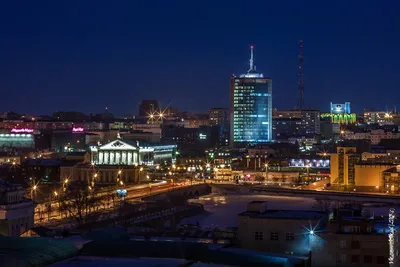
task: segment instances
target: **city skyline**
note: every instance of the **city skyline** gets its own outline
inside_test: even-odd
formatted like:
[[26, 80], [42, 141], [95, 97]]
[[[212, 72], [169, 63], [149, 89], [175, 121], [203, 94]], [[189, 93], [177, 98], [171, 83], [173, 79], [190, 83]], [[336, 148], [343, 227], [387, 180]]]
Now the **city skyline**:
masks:
[[[167, 4], [161, 1], [157, 8], [149, 4], [104, 5], [105, 2], [88, 2], [76, 4], [50, 3], [35, 4], [27, 2], [23, 8], [12, 2], [7, 2], [0, 19], [5, 27], [0, 31], [5, 41], [0, 44], [0, 66], [2, 70], [0, 85], [4, 103], [1, 111], [14, 111], [24, 113], [47, 114], [57, 110], [73, 110], [96, 113], [101, 113], [106, 105], [113, 114], [136, 114], [139, 102], [143, 99], [158, 99], [161, 104], [175, 106], [182, 110], [205, 111], [212, 107], [229, 107], [229, 78], [232, 73], [239, 74], [247, 65], [248, 46], [255, 45], [259, 70], [274, 80], [274, 108], [289, 109], [297, 104], [298, 56], [298, 41], [304, 40], [304, 99], [306, 108], [328, 109], [329, 102], [351, 102], [354, 110], [359, 113], [363, 108], [392, 109], [397, 105], [392, 95], [396, 93], [397, 83], [394, 77], [399, 70], [398, 61], [400, 54], [396, 47], [399, 39], [395, 26], [399, 19], [394, 12], [399, 3], [393, 3], [392, 8], [346, 2], [346, 9], [342, 8], [343, 2], [301, 5], [295, 1], [288, 4], [257, 2], [258, 8], [240, 5], [240, 1], [220, 2], [211, 9], [206, 3], [198, 5], [177, 1]], [[385, 92], [378, 98], [373, 96], [376, 91]], [[262, 10], [275, 10], [267, 17]], [[237, 38], [237, 32], [241, 32], [241, 37]]]

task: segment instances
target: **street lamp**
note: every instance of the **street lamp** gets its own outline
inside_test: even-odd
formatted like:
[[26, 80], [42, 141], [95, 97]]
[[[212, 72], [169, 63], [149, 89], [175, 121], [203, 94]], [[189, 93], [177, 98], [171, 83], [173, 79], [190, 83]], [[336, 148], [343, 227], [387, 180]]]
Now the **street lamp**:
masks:
[[268, 163], [266, 163], [265, 166], [266, 181], [267, 184], [268, 182]]
[[37, 185], [33, 185], [31, 189], [31, 198], [33, 201], [33, 194], [37, 189]]

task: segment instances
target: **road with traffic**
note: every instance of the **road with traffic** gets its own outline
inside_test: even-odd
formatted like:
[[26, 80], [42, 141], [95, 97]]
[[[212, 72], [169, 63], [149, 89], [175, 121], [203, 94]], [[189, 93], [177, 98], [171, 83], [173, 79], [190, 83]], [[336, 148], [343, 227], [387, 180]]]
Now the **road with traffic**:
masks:
[[[150, 195], [165, 192], [179, 188], [187, 187], [193, 185], [200, 183], [197, 181], [186, 183], [169, 183], [165, 181], [155, 182], [157, 183], [137, 185], [123, 188], [127, 190], [127, 194], [124, 198], [124, 200], [132, 200], [144, 197]], [[57, 200], [51, 201], [51, 209], [48, 208], [49, 203], [43, 203], [38, 205], [35, 210], [35, 224], [41, 224], [39, 225], [49, 224], [54, 225], [59, 224], [63, 224], [73, 220], [71, 217], [65, 218], [58, 208], [59, 204]], [[118, 205], [114, 205], [113, 201], [109, 201], [109, 203], [104, 205], [99, 206], [99, 210], [103, 213], [113, 212]], [[105, 196], [111, 192], [103, 192], [98, 194], [98, 197]], [[116, 203], [123, 199], [117, 197], [115, 201]]]

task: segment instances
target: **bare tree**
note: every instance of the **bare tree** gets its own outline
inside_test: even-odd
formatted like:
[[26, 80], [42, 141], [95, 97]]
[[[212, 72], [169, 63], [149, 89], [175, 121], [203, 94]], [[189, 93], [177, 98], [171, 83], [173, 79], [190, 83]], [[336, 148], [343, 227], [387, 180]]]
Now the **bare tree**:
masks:
[[312, 208], [313, 206], [313, 209], [323, 212], [329, 212], [331, 210], [332, 206], [332, 201], [324, 199], [317, 198], [314, 202]]
[[64, 211], [64, 210], [81, 225], [87, 223], [87, 222], [96, 218], [95, 213], [97, 210], [101, 199], [97, 196], [95, 192], [87, 189], [76, 189], [70, 190], [60, 199], [60, 209]]

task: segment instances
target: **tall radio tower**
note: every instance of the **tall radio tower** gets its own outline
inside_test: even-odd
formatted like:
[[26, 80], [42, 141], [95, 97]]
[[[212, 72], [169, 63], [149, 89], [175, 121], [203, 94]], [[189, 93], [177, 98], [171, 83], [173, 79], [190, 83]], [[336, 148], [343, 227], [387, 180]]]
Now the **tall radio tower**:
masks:
[[303, 73], [303, 42], [301, 39], [299, 42], [299, 63], [298, 82], [298, 109], [301, 110], [303, 109], [304, 101], [304, 92]]

